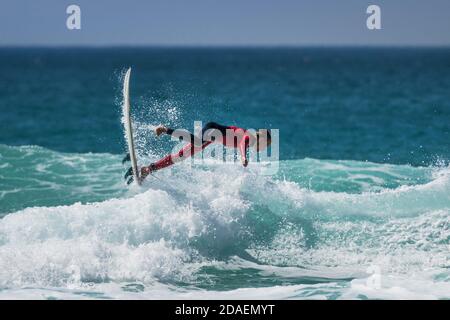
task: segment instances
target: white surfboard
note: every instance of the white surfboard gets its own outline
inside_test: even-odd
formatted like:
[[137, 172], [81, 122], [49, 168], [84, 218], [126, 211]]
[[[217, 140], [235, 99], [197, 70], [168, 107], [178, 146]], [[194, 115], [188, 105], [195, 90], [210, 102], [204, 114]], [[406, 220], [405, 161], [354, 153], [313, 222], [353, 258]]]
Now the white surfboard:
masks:
[[133, 172], [134, 181], [140, 185], [141, 181], [138, 170], [134, 142], [133, 131], [130, 113], [129, 85], [131, 71], [130, 67], [125, 74], [123, 89], [123, 102], [124, 100], [123, 106], [124, 124], [125, 128], [126, 136], [129, 152], [131, 164]]

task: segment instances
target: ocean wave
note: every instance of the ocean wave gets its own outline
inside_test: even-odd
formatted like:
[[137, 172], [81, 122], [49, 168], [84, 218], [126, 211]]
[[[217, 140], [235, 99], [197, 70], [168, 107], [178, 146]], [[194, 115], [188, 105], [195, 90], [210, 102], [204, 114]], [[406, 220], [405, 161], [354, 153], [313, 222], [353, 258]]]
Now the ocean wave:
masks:
[[[102, 291], [104, 296], [144, 296], [162, 289], [167, 297], [202, 297], [203, 292], [225, 291], [219, 295], [226, 298], [228, 292], [239, 293], [241, 298], [259, 296], [257, 287], [271, 287], [268, 296], [286, 298], [336, 298], [389, 297], [396, 291], [398, 295], [447, 298], [450, 239], [450, 171], [448, 167], [412, 167], [349, 161], [331, 161], [308, 159], [281, 162], [277, 176], [260, 176], [258, 166], [221, 165], [209, 162], [193, 167], [187, 162], [157, 173], [157, 179], [150, 177], [143, 186], [127, 189], [121, 180], [123, 171], [119, 156], [106, 154], [64, 154], [37, 147], [0, 147], [2, 162], [10, 165], [0, 167], [2, 212], [8, 213], [0, 220], [0, 287], [3, 292], [15, 292], [24, 286], [36, 291], [50, 287], [53, 295], [59, 290], [69, 295], [76, 291], [93, 292]], [[369, 266], [376, 266], [386, 280], [378, 292], [367, 285]], [[425, 294], [405, 280], [408, 276], [425, 282], [430, 290]], [[431, 290], [430, 282], [439, 282], [436, 291]], [[254, 288], [245, 294], [241, 287]], [[178, 288], [173, 295], [167, 293], [174, 287]]]

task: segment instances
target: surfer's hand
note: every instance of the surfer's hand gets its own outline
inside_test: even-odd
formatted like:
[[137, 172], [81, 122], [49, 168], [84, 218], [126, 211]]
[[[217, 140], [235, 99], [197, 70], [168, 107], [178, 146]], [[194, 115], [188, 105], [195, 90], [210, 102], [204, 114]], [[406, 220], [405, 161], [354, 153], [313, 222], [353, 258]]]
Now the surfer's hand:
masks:
[[161, 125], [157, 126], [154, 130], [156, 135], [159, 136], [163, 133], [166, 133], [167, 131], [167, 127], [163, 126], [164, 125]]

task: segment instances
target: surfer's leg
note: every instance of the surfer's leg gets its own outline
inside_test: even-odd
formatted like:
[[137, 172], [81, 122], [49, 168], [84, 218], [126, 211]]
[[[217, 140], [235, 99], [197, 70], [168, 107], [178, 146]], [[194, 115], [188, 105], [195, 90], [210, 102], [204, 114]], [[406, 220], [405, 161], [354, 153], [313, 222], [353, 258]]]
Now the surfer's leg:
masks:
[[205, 142], [199, 146], [190, 143], [185, 146], [179, 151], [177, 153], [168, 155], [165, 157], [151, 164], [147, 167], [141, 167], [141, 174], [143, 178], [152, 172], [163, 169], [188, 158], [201, 151], [213, 142], [209, 142]]

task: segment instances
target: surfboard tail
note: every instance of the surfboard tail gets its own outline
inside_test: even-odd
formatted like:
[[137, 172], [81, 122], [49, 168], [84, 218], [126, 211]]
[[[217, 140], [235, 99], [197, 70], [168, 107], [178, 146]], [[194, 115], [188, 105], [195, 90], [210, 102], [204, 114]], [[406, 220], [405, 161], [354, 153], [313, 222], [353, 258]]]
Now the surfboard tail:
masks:
[[129, 157], [125, 157], [124, 160], [127, 160], [128, 158], [131, 163], [131, 169], [134, 181], [139, 185], [141, 184], [141, 180], [139, 175], [139, 171], [137, 165], [137, 159], [136, 155], [131, 116], [131, 110], [129, 92], [129, 85], [131, 73], [131, 68], [129, 68], [126, 73], [124, 78], [123, 91], [123, 104], [124, 124], [129, 154], [128, 153]]

